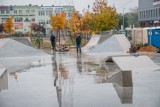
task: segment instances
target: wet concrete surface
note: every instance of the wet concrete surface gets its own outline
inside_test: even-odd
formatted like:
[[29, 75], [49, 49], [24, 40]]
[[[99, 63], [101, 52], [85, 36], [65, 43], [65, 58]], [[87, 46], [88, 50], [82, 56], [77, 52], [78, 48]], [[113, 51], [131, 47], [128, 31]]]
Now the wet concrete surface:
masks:
[[[16, 72], [12, 71], [8, 73], [8, 90], [4, 90], [0, 92], [0, 107], [160, 107], [160, 70], [152, 71], [147, 69], [139, 70], [138, 69], [130, 71], [121, 72], [119, 68], [112, 63], [109, 62], [105, 64], [103, 64], [94, 60], [93, 56], [81, 55], [77, 56], [74, 50], [64, 53], [56, 52], [58, 53], [53, 53], [49, 50], [46, 52], [51, 53], [52, 57], [45, 57], [41, 60], [36, 61], [32, 62], [28, 68], [21, 69]], [[18, 66], [18, 63], [15, 63], [15, 66]], [[155, 61], [158, 63], [158, 60]], [[155, 59], [156, 55], [153, 59]]]

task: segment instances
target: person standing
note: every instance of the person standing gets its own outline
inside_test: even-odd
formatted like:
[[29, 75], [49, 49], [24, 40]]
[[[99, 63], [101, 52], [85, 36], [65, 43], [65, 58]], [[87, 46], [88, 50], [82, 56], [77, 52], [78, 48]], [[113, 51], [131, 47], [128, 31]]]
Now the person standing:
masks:
[[81, 54], [81, 34], [79, 32], [76, 37], [76, 43], [77, 55], [79, 51]]
[[55, 50], [56, 43], [56, 39], [54, 35], [53, 34], [52, 32], [50, 38], [50, 39], [53, 51], [54, 50]]

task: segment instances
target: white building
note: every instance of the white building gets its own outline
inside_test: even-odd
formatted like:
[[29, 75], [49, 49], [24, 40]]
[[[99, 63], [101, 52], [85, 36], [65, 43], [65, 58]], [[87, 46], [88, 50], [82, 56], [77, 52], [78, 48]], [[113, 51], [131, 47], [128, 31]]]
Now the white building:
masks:
[[40, 5], [42, 6], [35, 5], [31, 5], [32, 4], [28, 5], [24, 5], [20, 6], [16, 5], [12, 6], [0, 6], [0, 23], [4, 23], [6, 19], [7, 18], [13, 16], [14, 16], [14, 21], [13, 19], [15, 31], [17, 32], [21, 32], [26, 33], [24, 32], [29, 32], [29, 25], [32, 23], [36, 23], [40, 25], [44, 25], [46, 32], [46, 34], [49, 34], [50, 32], [51, 27], [50, 24], [50, 17], [48, 17], [52, 14], [55, 14], [60, 12], [61, 11], [65, 11], [66, 15], [66, 18], [69, 19], [71, 18], [71, 14], [74, 9], [75, 11], [74, 6], [53, 6], [55, 5], [50, 6], [46, 6]]

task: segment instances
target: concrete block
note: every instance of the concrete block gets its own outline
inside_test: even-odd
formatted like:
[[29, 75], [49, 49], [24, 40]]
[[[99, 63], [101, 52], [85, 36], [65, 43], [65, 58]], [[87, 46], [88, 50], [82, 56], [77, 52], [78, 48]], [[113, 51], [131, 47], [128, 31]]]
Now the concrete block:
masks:
[[3, 90], [8, 89], [8, 78], [7, 69], [5, 68], [0, 68], [0, 90]]

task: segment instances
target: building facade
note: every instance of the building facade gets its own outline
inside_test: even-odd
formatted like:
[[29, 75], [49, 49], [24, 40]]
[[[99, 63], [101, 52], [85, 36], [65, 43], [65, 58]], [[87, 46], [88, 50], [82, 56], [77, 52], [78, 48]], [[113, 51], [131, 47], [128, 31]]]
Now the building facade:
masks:
[[55, 5], [50, 6], [46, 6], [40, 5], [42, 6], [34, 5], [29, 4], [31, 5], [16, 6], [18, 5], [10, 6], [0, 6], [0, 23], [4, 23], [8, 17], [14, 16], [14, 21], [13, 19], [14, 25], [14, 27], [16, 32], [20, 32], [24, 33], [29, 32], [29, 25], [33, 23], [36, 23], [40, 25], [43, 25], [45, 29], [46, 34], [49, 34], [51, 29], [50, 22], [50, 17], [48, 17], [52, 14], [56, 14], [62, 11], [65, 11], [66, 15], [66, 18], [69, 19], [71, 18], [71, 14], [74, 9], [75, 11], [74, 6], [53, 6]]
[[138, 5], [138, 19], [141, 27], [147, 27], [156, 26], [160, 26], [160, 0], [139, 0]]

